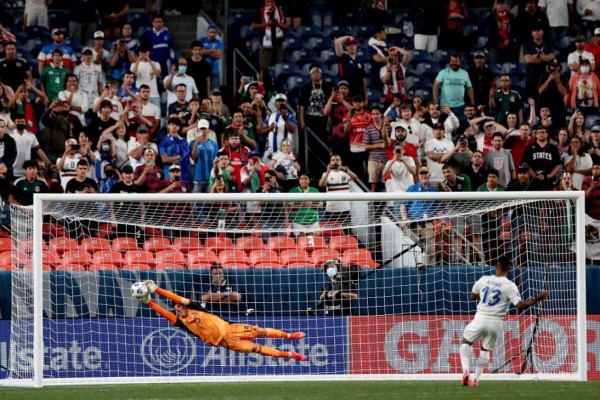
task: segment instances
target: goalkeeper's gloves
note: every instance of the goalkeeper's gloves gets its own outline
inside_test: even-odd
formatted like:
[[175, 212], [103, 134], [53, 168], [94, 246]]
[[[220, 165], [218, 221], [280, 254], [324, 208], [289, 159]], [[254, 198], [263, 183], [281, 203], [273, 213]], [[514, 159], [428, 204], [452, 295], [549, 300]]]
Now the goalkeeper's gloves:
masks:
[[145, 304], [149, 304], [150, 300], [151, 300], [150, 295], [150, 293], [148, 292], [142, 297], [138, 298], [138, 301], [141, 303]]
[[149, 293], [150, 293], [154, 294], [158, 287], [153, 280], [147, 280], [143, 282], [144, 284], [148, 289]]

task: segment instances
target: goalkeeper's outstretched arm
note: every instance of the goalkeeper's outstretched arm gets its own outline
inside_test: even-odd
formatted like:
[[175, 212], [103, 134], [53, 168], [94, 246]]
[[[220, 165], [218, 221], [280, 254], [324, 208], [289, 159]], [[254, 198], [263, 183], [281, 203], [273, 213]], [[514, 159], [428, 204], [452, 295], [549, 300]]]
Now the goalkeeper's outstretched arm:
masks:
[[146, 298], [147, 301], [142, 301], [146, 303], [154, 310], [159, 314], [171, 322], [171, 324], [175, 325], [178, 319], [176, 315], [166, 310], [159, 305], [153, 300], [150, 299], [149, 294], [154, 293], [161, 295], [177, 303], [186, 306], [190, 304], [190, 300], [167, 290], [162, 289], [157, 286], [152, 280], [148, 280], [143, 283], [147, 286], [149, 292]]

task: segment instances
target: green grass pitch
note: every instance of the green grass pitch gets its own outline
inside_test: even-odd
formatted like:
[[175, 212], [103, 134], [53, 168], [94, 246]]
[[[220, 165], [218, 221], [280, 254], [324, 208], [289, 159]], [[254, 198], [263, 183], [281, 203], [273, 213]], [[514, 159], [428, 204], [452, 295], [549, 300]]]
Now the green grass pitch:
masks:
[[45, 387], [40, 389], [0, 388], [0, 400], [49, 400], [53, 399], [68, 400], [101, 400], [138, 399], [142, 400], [161, 399], [221, 399], [225, 400], [248, 399], [270, 400], [291, 399], [307, 400], [312, 399], [362, 399], [375, 400], [408, 399], [412, 400], [425, 399], [511, 399], [528, 399], [561, 400], [596, 399], [600, 398], [600, 381], [578, 382], [552, 382], [542, 381], [520, 382], [483, 380], [477, 388], [461, 387], [460, 382], [441, 381], [401, 381], [317, 382], [245, 383], [166, 384], [146, 385], [80, 386]]

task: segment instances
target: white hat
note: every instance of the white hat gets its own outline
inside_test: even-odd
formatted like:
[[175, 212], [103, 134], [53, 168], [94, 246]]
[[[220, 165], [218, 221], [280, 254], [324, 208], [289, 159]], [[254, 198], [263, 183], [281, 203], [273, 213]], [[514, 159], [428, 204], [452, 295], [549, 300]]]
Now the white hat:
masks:
[[209, 128], [209, 121], [205, 119], [200, 119], [197, 124], [198, 129], [205, 128]]
[[274, 99], [276, 100], [274, 101], [281, 100], [287, 101], [287, 98], [285, 94], [281, 93], [280, 93], [276, 95]]
[[594, 31], [594, 35], [600, 35], [600, 28], [596, 28]]

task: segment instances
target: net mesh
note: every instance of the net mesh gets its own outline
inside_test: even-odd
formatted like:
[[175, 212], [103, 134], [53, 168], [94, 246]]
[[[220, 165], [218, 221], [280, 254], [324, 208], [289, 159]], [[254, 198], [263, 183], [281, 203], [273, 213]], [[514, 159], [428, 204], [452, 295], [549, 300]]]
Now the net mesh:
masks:
[[[552, 298], [517, 316], [512, 309], [506, 319], [504, 336], [497, 341], [489, 369], [496, 374], [534, 373], [573, 374], [578, 370], [576, 332], [576, 269], [574, 251], [574, 205], [570, 200], [394, 201], [321, 201], [307, 195], [302, 201], [278, 202], [261, 201], [223, 202], [201, 197], [188, 202], [147, 202], [43, 202], [43, 297], [44, 379], [66, 378], [235, 377], [283, 375], [373, 375], [434, 374], [438, 376], [461, 373], [459, 350], [462, 333], [476, 310], [476, 303], [468, 298], [473, 284], [484, 274], [493, 274], [493, 260], [506, 253], [514, 263], [510, 278], [516, 283], [524, 299], [549, 289]], [[130, 285], [147, 279], [205, 306], [209, 311], [229, 321], [308, 334], [302, 340], [256, 339], [265, 346], [306, 354], [307, 362], [242, 353], [208, 345], [157, 315], [154, 311], [131, 297]], [[13, 207], [12, 232], [13, 246], [12, 269], [13, 304], [10, 367], [12, 379], [31, 379], [33, 372], [33, 277], [32, 260], [33, 214], [30, 209]], [[330, 259], [337, 268], [334, 282], [323, 267]], [[169, 301], [155, 295], [155, 300], [166, 309], [173, 309]], [[209, 269], [216, 263], [224, 269]]]

